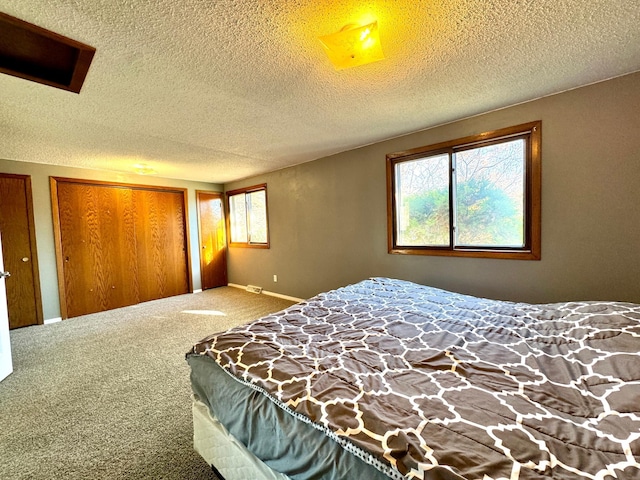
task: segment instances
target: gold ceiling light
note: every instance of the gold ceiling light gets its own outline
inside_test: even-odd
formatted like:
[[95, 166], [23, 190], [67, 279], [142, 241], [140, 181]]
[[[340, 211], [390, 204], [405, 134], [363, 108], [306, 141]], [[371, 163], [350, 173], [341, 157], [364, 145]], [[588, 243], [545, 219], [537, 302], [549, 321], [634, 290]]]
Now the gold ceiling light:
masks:
[[381, 46], [377, 21], [375, 21], [366, 25], [360, 26], [353, 24], [349, 24], [345, 26], [338, 32], [332, 34], [319, 37], [319, 38], [336, 70], [340, 70], [365, 64], [381, 60], [385, 58]]

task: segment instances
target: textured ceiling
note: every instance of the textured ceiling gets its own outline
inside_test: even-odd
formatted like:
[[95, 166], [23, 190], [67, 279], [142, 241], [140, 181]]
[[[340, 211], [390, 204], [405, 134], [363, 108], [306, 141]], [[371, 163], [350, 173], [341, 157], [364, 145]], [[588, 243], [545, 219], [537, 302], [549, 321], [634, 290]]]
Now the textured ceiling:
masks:
[[[145, 163], [163, 177], [222, 183], [314, 159], [502, 107], [640, 70], [640, 2], [636, 0], [402, 0], [372, 1], [264, 0], [90, 0], [0, 0], [0, 11], [93, 46], [97, 51], [80, 95], [0, 74], [0, 158], [13, 160], [131, 172], [135, 163]], [[386, 60], [342, 71], [334, 71], [317, 37], [372, 18], [377, 19]]]

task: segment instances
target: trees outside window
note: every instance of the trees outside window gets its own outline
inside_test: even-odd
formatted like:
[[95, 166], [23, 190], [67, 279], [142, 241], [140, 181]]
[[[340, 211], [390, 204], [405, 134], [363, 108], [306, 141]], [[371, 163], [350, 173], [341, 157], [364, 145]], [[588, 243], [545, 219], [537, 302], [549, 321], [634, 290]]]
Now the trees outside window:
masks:
[[532, 123], [387, 156], [389, 244], [390, 253], [533, 259], [540, 259], [540, 122]]
[[266, 184], [254, 186], [227, 192], [230, 241], [230, 246], [262, 248], [269, 248], [267, 204], [267, 193]]

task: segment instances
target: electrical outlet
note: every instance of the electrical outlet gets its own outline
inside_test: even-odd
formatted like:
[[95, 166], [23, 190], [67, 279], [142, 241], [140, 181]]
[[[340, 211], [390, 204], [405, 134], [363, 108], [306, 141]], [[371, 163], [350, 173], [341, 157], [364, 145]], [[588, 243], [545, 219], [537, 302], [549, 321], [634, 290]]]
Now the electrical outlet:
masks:
[[277, 275], [274, 274], [273, 276], [273, 280], [274, 282], [278, 282], [278, 278]]

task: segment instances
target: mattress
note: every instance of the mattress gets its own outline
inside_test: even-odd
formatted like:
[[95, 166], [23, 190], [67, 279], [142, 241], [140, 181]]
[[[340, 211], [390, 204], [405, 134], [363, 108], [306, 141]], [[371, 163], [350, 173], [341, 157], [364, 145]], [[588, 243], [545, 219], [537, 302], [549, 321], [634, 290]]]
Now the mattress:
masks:
[[[308, 456], [319, 445], [338, 446], [331, 459], [353, 458], [387, 478], [454, 479], [517, 479], [640, 478], [640, 305], [615, 302], [573, 302], [543, 305], [503, 302], [457, 294], [394, 279], [374, 278], [317, 296], [246, 325], [212, 335], [195, 345], [186, 357], [192, 367], [192, 387], [228, 430], [272, 469], [294, 478], [356, 478], [345, 472], [313, 469], [322, 461]], [[217, 394], [220, 378], [229, 378], [246, 401], [240, 412], [226, 413], [239, 397], [232, 393]], [[288, 463], [301, 457], [305, 461], [286, 472]], [[265, 432], [263, 418], [274, 420]], [[302, 437], [312, 431], [320, 435]], [[283, 461], [285, 451], [292, 455]]]
[[[368, 463], [347, 450], [308, 422], [301, 421], [280, 407], [267, 396], [255, 388], [249, 388], [230, 375], [208, 356], [190, 355], [187, 359], [191, 369], [191, 381], [194, 397], [208, 409], [216, 423], [224, 427], [227, 434], [218, 436], [210, 444], [210, 451], [206, 450], [206, 440], [199, 441], [197, 449], [209, 464], [214, 466], [228, 480], [236, 477], [235, 463], [244, 467], [254, 463], [254, 457], [272, 470], [276, 479], [280, 473], [283, 478], [289, 477], [294, 480], [311, 478], [318, 479], [383, 480], [388, 478]], [[258, 479], [264, 474], [261, 470], [251, 476], [244, 470], [239, 478]], [[248, 461], [239, 458], [247, 452], [251, 453]], [[194, 435], [196, 426], [194, 417]], [[230, 472], [228, 466], [231, 461]]]
[[194, 448], [208, 464], [212, 466], [227, 480], [288, 480], [289, 477], [272, 470], [252, 453], [229, 432], [211, 412], [208, 406], [194, 396], [192, 404], [192, 409], [194, 433]]

